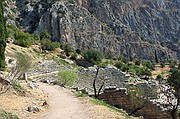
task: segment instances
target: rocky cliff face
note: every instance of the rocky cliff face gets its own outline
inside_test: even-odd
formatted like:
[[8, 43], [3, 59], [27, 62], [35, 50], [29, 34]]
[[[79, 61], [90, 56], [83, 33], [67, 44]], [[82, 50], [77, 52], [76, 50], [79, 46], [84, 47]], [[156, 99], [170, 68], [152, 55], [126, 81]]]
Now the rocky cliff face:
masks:
[[151, 60], [159, 59], [160, 60], [167, 60], [173, 58], [180, 58], [180, 39], [179, 41], [180, 33], [180, 1], [178, 0], [107, 0], [38, 0], [15, 0], [13, 3], [13, 0], [7, 0], [6, 3], [6, 15], [8, 18], [8, 22], [12, 24], [16, 23], [21, 29], [26, 31], [33, 32], [35, 31], [40, 32], [44, 31], [46, 28], [50, 33], [53, 40], [59, 41], [63, 43], [67, 42], [68, 43], [75, 48], [87, 49], [90, 48], [96, 48], [100, 50], [105, 54], [111, 52], [114, 56], [123, 55], [130, 58], [139, 58]]

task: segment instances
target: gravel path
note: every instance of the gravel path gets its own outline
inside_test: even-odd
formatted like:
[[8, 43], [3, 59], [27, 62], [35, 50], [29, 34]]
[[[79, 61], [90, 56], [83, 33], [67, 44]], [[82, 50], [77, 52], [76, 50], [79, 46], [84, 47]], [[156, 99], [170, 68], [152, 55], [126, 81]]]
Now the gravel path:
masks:
[[43, 90], [48, 96], [48, 100], [49, 108], [45, 114], [45, 115], [40, 118], [41, 119], [91, 119], [90, 115], [89, 114], [89, 109], [83, 105], [82, 101], [76, 97], [74, 96], [73, 96], [72, 92], [67, 89], [57, 86], [53, 86], [46, 84], [39, 83], [39, 88]]
[[44, 115], [36, 119], [126, 119], [126, 116], [122, 113], [117, 112], [108, 108], [105, 106], [100, 105], [92, 103], [91, 99], [87, 97], [79, 98], [76, 97], [70, 90], [57, 86], [47, 85], [49, 84], [38, 83], [39, 87], [39, 89], [41, 89], [47, 94], [48, 98], [47, 103], [48, 101], [49, 106], [49, 110], [48, 108]]

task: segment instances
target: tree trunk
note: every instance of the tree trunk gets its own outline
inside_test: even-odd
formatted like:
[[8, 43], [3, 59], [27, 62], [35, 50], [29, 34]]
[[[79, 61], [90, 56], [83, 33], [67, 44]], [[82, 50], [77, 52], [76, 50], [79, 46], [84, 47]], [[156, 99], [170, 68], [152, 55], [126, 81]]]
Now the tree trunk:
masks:
[[99, 72], [99, 68], [97, 68], [96, 74], [94, 79], [93, 82], [94, 95], [95, 98], [97, 98], [97, 93], [96, 84], [96, 80]]
[[137, 112], [143, 108], [144, 108], [144, 104], [143, 106], [137, 108], [128, 115], [132, 115]]
[[174, 108], [171, 112], [171, 115], [172, 119], [176, 119], [176, 110]]

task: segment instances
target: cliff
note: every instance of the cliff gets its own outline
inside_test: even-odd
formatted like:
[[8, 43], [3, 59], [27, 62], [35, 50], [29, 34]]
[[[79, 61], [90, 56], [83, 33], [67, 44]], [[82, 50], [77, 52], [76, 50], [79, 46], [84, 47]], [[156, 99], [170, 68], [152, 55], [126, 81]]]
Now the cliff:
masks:
[[58, 41], [62, 43], [66, 43], [70, 44], [74, 48], [81, 48], [82, 50], [90, 48], [95, 48], [106, 54], [110, 52], [115, 56], [123, 55], [130, 58], [138, 58], [148, 60], [153, 60], [157, 59], [161, 61], [166, 61], [170, 59], [180, 59], [180, 44], [179, 40], [180, 34], [180, 1], [178, 0], [106, 0], [36, 0], [9, 0], [4, 4], [6, 4], [5, 15], [8, 19], [9, 24], [15, 24], [20, 28], [25, 31], [34, 32], [41, 32], [45, 30], [48, 30], [52, 37], [52, 40]]

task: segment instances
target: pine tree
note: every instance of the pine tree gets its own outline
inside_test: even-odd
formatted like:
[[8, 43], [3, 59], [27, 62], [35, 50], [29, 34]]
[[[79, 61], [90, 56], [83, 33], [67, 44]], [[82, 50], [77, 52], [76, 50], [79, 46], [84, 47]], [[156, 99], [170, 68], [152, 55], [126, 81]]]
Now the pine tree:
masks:
[[6, 32], [5, 19], [3, 15], [3, 4], [1, 0], [0, 3], [0, 70], [3, 70], [4, 69], [6, 64], [5, 63], [5, 54], [6, 40]]

